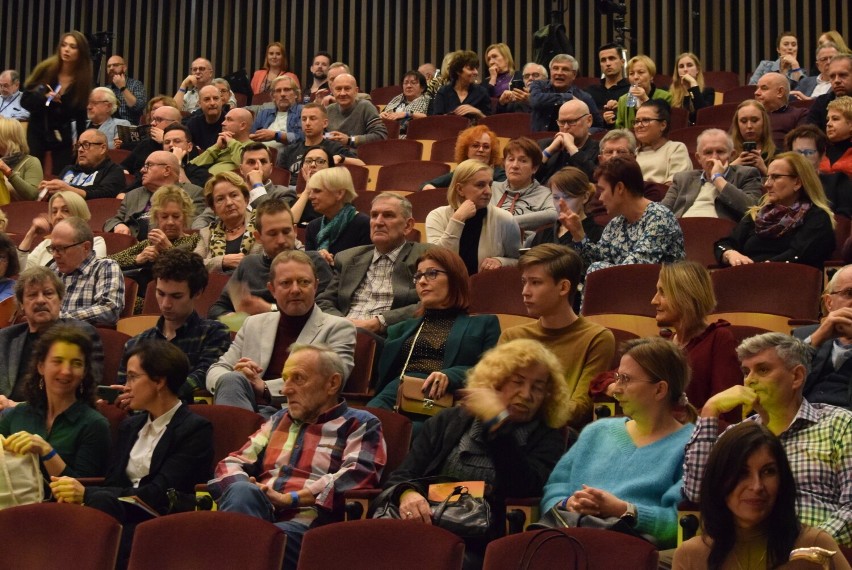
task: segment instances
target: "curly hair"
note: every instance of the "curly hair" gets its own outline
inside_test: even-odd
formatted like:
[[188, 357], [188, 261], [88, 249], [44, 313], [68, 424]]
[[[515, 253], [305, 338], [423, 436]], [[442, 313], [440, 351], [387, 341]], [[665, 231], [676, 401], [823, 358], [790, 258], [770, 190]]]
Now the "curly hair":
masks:
[[209, 276], [202, 257], [197, 253], [185, 251], [178, 248], [171, 248], [158, 256], [153, 265], [152, 272], [154, 278], [178, 282], [186, 281], [188, 285], [190, 296], [193, 297], [205, 289], [208, 283]]
[[570, 414], [570, 402], [571, 396], [564, 378], [564, 368], [554, 354], [540, 342], [529, 339], [517, 339], [497, 346], [484, 353], [476, 366], [469, 371], [466, 385], [471, 388], [490, 388], [498, 391], [516, 370], [535, 365], [543, 365], [548, 371], [548, 392], [538, 412], [545, 424], [553, 428], [559, 428], [566, 424]]
[[231, 171], [225, 171], [212, 176], [205, 184], [204, 189], [204, 196], [207, 206], [213, 209], [213, 193], [216, 185], [222, 182], [229, 183], [240, 190], [247, 204], [250, 202], [250, 195], [248, 186], [242, 177], [236, 173]]
[[179, 186], [174, 184], [170, 184], [161, 187], [155, 191], [151, 198], [150, 219], [156, 224], [158, 213], [169, 203], [174, 203], [179, 206], [184, 219], [183, 224], [186, 229], [190, 226], [194, 213], [195, 209], [191, 199], [185, 191]]
[[92, 369], [92, 352], [93, 346], [91, 338], [78, 327], [64, 324], [57, 324], [52, 327], [42, 334], [36, 343], [26, 376], [24, 390], [29, 404], [35, 408], [42, 410], [47, 410], [47, 395], [42, 376], [37, 367], [44, 363], [52, 347], [59, 342], [77, 346], [83, 354], [84, 364], [84, 375], [77, 393], [78, 400], [82, 401], [93, 407], [95, 400], [94, 396], [96, 384]]
[[484, 125], [477, 126], [468, 128], [460, 132], [456, 141], [454, 158], [456, 163], [460, 163], [468, 159], [469, 147], [475, 142], [479, 141], [483, 134], [487, 134], [491, 141], [491, 154], [488, 163], [491, 167], [502, 164], [502, 157], [500, 156], [499, 139], [497, 134]]

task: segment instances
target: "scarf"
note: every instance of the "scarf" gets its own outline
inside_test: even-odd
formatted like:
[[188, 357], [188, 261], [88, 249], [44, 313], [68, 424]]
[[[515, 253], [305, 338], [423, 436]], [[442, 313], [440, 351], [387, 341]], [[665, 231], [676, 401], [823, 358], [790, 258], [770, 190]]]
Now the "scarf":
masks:
[[759, 237], [772, 239], [780, 237], [797, 228], [803, 224], [805, 216], [812, 206], [810, 202], [796, 202], [790, 207], [779, 204], [767, 204], [759, 210], [755, 219], [755, 232]]
[[330, 250], [331, 244], [335, 242], [351, 221], [357, 215], [357, 211], [351, 203], [346, 203], [343, 208], [330, 220], [323, 216], [321, 222], [320, 230], [317, 235], [317, 250]]

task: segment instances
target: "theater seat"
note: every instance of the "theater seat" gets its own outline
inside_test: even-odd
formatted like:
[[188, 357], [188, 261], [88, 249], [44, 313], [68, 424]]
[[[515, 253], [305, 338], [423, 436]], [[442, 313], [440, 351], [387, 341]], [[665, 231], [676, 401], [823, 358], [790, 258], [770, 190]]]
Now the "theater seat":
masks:
[[480, 314], [497, 313], [512, 314], [527, 317], [528, 312], [522, 298], [522, 273], [516, 266], [505, 266], [492, 270], [480, 272], [472, 276], [470, 280], [472, 294], [470, 312]]

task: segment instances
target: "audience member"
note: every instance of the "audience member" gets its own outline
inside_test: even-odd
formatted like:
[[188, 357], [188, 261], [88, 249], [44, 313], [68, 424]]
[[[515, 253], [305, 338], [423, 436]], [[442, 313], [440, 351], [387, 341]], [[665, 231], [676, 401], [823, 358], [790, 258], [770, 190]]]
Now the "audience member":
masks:
[[852, 178], [852, 96], [836, 97], [838, 98], [828, 104], [827, 110], [828, 114], [826, 128], [826, 134], [829, 142], [825, 154], [820, 163], [820, 171], [826, 173], [840, 172]]
[[362, 144], [374, 141], [384, 140], [388, 137], [387, 130], [379, 115], [375, 106], [371, 102], [356, 98], [358, 87], [356, 79], [348, 73], [343, 73], [334, 79], [333, 90], [335, 102], [327, 107], [327, 115], [329, 131], [326, 136], [331, 140], [353, 149]]
[[[852, 456], [849, 434], [852, 429], [852, 412], [823, 404], [811, 404], [802, 393], [811, 357], [810, 348], [799, 340], [781, 333], [766, 333], [744, 340], [737, 349], [745, 377], [743, 386], [735, 386], [713, 396], [702, 408], [694, 433], [687, 445], [684, 467], [683, 492], [687, 500], [698, 501], [703, 498], [702, 484], [708, 459], [720, 432], [718, 416], [741, 405], [756, 412], [744, 421], [762, 424], [780, 438], [787, 453], [795, 482], [797, 517], [802, 524], [826, 531], [841, 545], [852, 546], [852, 516], [849, 496], [852, 491], [852, 471], [849, 467]], [[825, 453], [813, 453], [821, 448]]]
[[305, 240], [305, 249], [318, 251], [330, 266], [334, 264], [334, 256], [341, 251], [359, 246], [370, 245], [370, 220], [368, 216], [358, 212], [352, 202], [357, 197], [350, 172], [345, 167], [335, 167], [320, 171], [313, 175], [307, 185], [312, 206], [315, 211], [322, 215], [308, 223]]
[[843, 172], [824, 173], [818, 170], [821, 162], [826, 153], [828, 139], [824, 132], [813, 125], [808, 124], [796, 128], [789, 132], [785, 140], [785, 146], [794, 152], [799, 154], [812, 164], [817, 173], [832, 211], [836, 214], [847, 216], [852, 216], [852, 179]]
[[27, 121], [30, 115], [29, 111], [24, 108], [21, 103], [23, 93], [20, 90], [20, 74], [15, 69], [8, 69], [0, 73], [0, 117], [22, 121]]
[[506, 182], [495, 182], [492, 187], [491, 204], [511, 213], [523, 233], [525, 229], [530, 234], [540, 227], [556, 220], [557, 213], [549, 189], [538, 182], [534, 176], [541, 165], [542, 153], [535, 141], [526, 137], [520, 137], [509, 141], [503, 149], [503, 155], [507, 178]]
[[125, 189], [125, 180], [122, 168], [111, 161], [108, 155], [107, 138], [103, 133], [95, 129], [88, 129], [79, 136], [76, 146], [77, 163], [65, 167], [60, 173], [58, 178], [42, 181], [38, 188], [48, 196], [60, 191], [67, 191], [75, 193], [87, 200], [99, 198], [115, 198]]
[[807, 117], [807, 122], [824, 130], [827, 123], [827, 105], [836, 98], [847, 95], [852, 97], [852, 54], [839, 54], [831, 59], [828, 64], [828, 76], [831, 83], [831, 91], [817, 97], [811, 105]]
[[831, 42], [828, 42], [819, 44], [815, 53], [818, 74], [810, 77], [804, 77], [794, 85], [795, 89], [790, 92], [790, 96], [802, 101], [809, 101], [831, 91], [831, 81], [828, 75], [828, 71], [829, 63], [833, 57], [839, 53], [837, 45]]
[[790, 88], [788, 79], [779, 73], [770, 72], [763, 75], [758, 81], [754, 95], [755, 99], [762, 103], [769, 116], [773, 142], [777, 148], [783, 149], [784, 138], [788, 132], [800, 124], [804, 124], [807, 113], [807, 109], [788, 105]]
[[265, 59], [263, 68], [256, 71], [253, 75], [251, 81], [251, 87], [253, 94], [257, 95], [274, 92], [276, 80], [281, 77], [290, 77], [294, 83], [293, 87], [298, 90], [300, 86], [299, 81], [297, 76], [289, 70], [289, 59], [286, 49], [282, 43], [276, 41], [267, 45]]
[[177, 123], [165, 128], [163, 136], [163, 150], [170, 152], [177, 157], [181, 165], [179, 182], [183, 184], [190, 183], [203, 188], [209, 178], [210, 174], [206, 168], [192, 164], [190, 161], [198, 155], [197, 149], [194, 145], [190, 131], [183, 125]]
[[613, 128], [616, 120], [616, 111], [618, 104], [618, 99], [629, 90], [630, 84], [624, 76], [624, 69], [625, 65], [623, 48], [617, 44], [608, 43], [598, 47], [598, 56], [602, 77], [600, 83], [590, 85], [585, 89], [592, 97], [597, 107], [602, 113], [602, 117], [608, 128]]
[[531, 128], [532, 132], [551, 131], [559, 131], [557, 123], [557, 117], [562, 104], [573, 99], [578, 99], [584, 102], [588, 108], [592, 118], [592, 125], [597, 128], [603, 128], [605, 124], [593, 99], [589, 94], [573, 84], [579, 71], [579, 62], [572, 56], [564, 53], [555, 55], [549, 63], [550, 79], [533, 82], [530, 86], [530, 104], [532, 109], [531, 122]]
[[733, 141], [727, 133], [720, 129], [707, 129], [698, 136], [696, 158], [702, 168], [678, 173], [674, 175], [672, 184], [661, 203], [670, 208], [677, 218], [688, 217], [715, 217], [738, 221], [743, 217], [748, 209], [758, 203], [761, 197], [762, 184], [759, 172], [756, 168], [729, 164], [733, 153]]
[[484, 61], [489, 75], [487, 87], [489, 96], [493, 98], [500, 98], [503, 93], [510, 89], [510, 85], [513, 79], [515, 80], [522, 79], [518, 75], [515, 69], [515, 63], [509, 46], [504, 43], [496, 43], [486, 47]]
[[267, 146], [280, 152], [288, 145], [304, 140], [301, 123], [302, 106], [300, 102], [300, 92], [298, 82], [292, 74], [282, 75], [272, 80], [270, 90], [272, 94], [273, 108], [263, 107], [259, 109], [251, 129], [250, 140], [262, 142]]
[[329, 93], [329, 88], [327, 78], [327, 71], [332, 61], [331, 56], [328, 52], [320, 51], [314, 55], [310, 69], [311, 78], [310, 87], [304, 98], [305, 103], [316, 101], [317, 99], [322, 100], [323, 97]]
[[431, 99], [425, 95], [426, 85], [426, 78], [416, 70], [406, 72], [402, 79], [402, 86], [403, 92], [392, 99], [384, 108], [380, 114], [380, 118], [399, 122], [399, 138], [405, 138], [408, 126], [412, 120], [426, 117]]
[[834, 225], [834, 215], [831, 211], [819, 180], [812, 166], [799, 154], [790, 152], [778, 155], [769, 166], [768, 173], [764, 185], [765, 194], [758, 204], [749, 208], [746, 215], [734, 229], [731, 235], [716, 242], [714, 249], [717, 260], [721, 263], [733, 266], [765, 261], [801, 263], [821, 268], [835, 248]]
[[458, 53], [451, 61], [447, 70], [449, 78], [449, 82], [438, 90], [434, 95], [430, 114], [435, 115], [453, 114], [470, 118], [481, 118], [491, 114], [491, 101], [488, 89], [478, 84], [477, 80], [479, 76], [479, 57], [475, 52], [467, 50]]
[[689, 114], [689, 124], [695, 124], [697, 110], [703, 108], [715, 105], [715, 90], [711, 87], [706, 87], [701, 63], [697, 55], [690, 52], [684, 52], [676, 57], [674, 70], [672, 74], [672, 80], [669, 90], [672, 96], [671, 108], [682, 108], [687, 110]]
[[218, 89], [212, 84], [199, 89], [199, 111], [191, 115], [185, 122], [186, 126], [190, 133], [192, 141], [200, 148], [206, 149], [216, 144], [223, 129], [224, 119], [230, 107], [222, 102]]
[[183, 127], [180, 123], [181, 119], [181, 112], [175, 107], [164, 105], [151, 112], [147, 117], [149, 123], [146, 136], [135, 145], [129, 156], [122, 161], [121, 165], [126, 173], [136, 176], [136, 180], [128, 185], [128, 187], [136, 187], [141, 185], [141, 170], [142, 166], [152, 152], [164, 149], [164, 141], [165, 129], [175, 125]]
[[222, 172], [210, 178], [204, 188], [204, 194], [207, 205], [216, 215], [216, 220], [208, 226], [200, 229], [200, 240], [195, 250], [204, 260], [208, 271], [217, 271], [225, 273], [232, 273], [248, 253], [255, 253], [254, 217], [252, 212], [248, 211], [248, 203], [250, 199], [249, 189], [241, 177], [233, 172]]
[[43, 179], [44, 175], [41, 162], [35, 157], [31, 155], [24, 128], [18, 120], [0, 117], [0, 172], [5, 177], [3, 184], [6, 196], [0, 189], [0, 202], [27, 200], [37, 200], [39, 192], [39, 186]]
[[[0, 302], [4, 301], [13, 297], [15, 285], [15, 281], [14, 277], [18, 275], [19, 271], [19, 261], [16, 252], [16, 245], [4, 231], [0, 228]], [[8, 323], [1, 323], [4, 325]]]
[[[506, 181], [506, 173], [502, 166], [502, 159], [500, 151], [500, 142], [496, 134], [485, 125], [478, 125], [466, 129], [460, 132], [457, 138], [454, 151], [454, 162], [459, 163], [469, 159], [478, 160], [494, 169], [494, 181]], [[421, 186], [421, 190], [449, 187], [454, 172], [450, 172], [426, 182]]]
[[603, 228], [597, 224], [587, 211], [588, 205], [595, 193], [595, 187], [582, 170], [569, 166], [560, 170], [550, 177], [548, 184], [553, 202], [558, 214], [557, 220], [549, 227], [539, 229], [531, 238], [527, 238], [525, 245], [530, 248], [543, 243], [552, 243], [570, 246], [572, 241], [572, 237], [569, 230], [563, 223], [568, 209], [577, 214], [586, 233], [590, 240], [595, 243], [600, 239]]
[[768, 163], [774, 158], [776, 151], [776, 146], [773, 141], [769, 116], [763, 104], [756, 100], [750, 99], [740, 103], [737, 108], [729, 131], [733, 141], [736, 158], [731, 161], [731, 165], [750, 166], [758, 169], [762, 176], [766, 176]]
[[[187, 77], [183, 79], [178, 90], [173, 98], [180, 110], [191, 113], [201, 108], [201, 101], [203, 98], [201, 91], [204, 87], [213, 85], [215, 74], [212, 64], [209, 60], [202, 58], [198, 58], [192, 62], [191, 72]], [[222, 105], [228, 104], [232, 107], [236, 107], [236, 102], [229, 90], [229, 96], [221, 100]]]
[[584, 265], [576, 252], [564, 246], [553, 244], [540, 244], [523, 254], [518, 264], [522, 273], [523, 297], [529, 316], [538, 319], [533, 323], [511, 327], [503, 331], [498, 344], [521, 338], [533, 339], [542, 343], [557, 356], [563, 369], [564, 382], [570, 400], [566, 405], [566, 420], [573, 427], [579, 429], [592, 420], [592, 402], [588, 392], [591, 380], [609, 367], [614, 354], [615, 344], [613, 334], [607, 329], [591, 322], [576, 314], [573, 308]]
[[671, 184], [675, 174], [693, 169], [686, 144], [666, 138], [671, 128], [670, 105], [664, 101], [657, 99], [650, 99], [640, 105], [636, 112], [633, 124], [634, 132], [639, 145], [636, 159], [641, 169], [644, 180], [657, 183]]
[[[304, 180], [304, 189], [292, 205], [291, 210], [295, 223], [303, 227], [321, 215], [313, 209], [310, 201], [311, 191], [308, 186], [311, 177], [319, 171], [327, 169], [334, 165], [335, 157], [323, 146], [306, 147], [303, 158], [299, 161], [302, 165], [298, 173], [297, 187]], [[349, 161], [358, 159], [345, 159]]]
[[288, 145], [278, 154], [277, 165], [290, 171], [291, 175], [291, 182], [295, 181], [303, 168], [303, 161], [308, 150], [312, 147], [321, 147], [327, 150], [332, 157], [334, 162], [328, 166], [348, 164], [362, 165], [365, 163], [358, 159], [353, 149], [324, 136], [325, 130], [328, 126], [328, 117], [326, 109], [320, 103], [307, 103], [302, 107], [301, 116], [301, 128], [305, 139]]
[[252, 121], [252, 113], [245, 108], [234, 108], [227, 112], [222, 123], [222, 130], [215, 143], [190, 162], [196, 166], [206, 166], [211, 175], [235, 170], [240, 167], [243, 148], [252, 142], [250, 136]]
[[127, 66], [123, 57], [119, 55], [113, 55], [107, 60], [106, 71], [107, 87], [113, 92], [119, 103], [117, 114], [117, 118], [124, 119], [135, 125], [139, 124], [148, 99], [146, 90], [142, 82], [129, 76], [127, 72]]
[[113, 92], [108, 87], [95, 87], [89, 96], [87, 107], [87, 129], [96, 129], [104, 134], [109, 149], [119, 148], [124, 144], [119, 135], [118, 127], [123, 126], [127, 127], [131, 126], [130, 122], [124, 119], [120, 119], [113, 116], [117, 111], [119, 103]]
[[636, 55], [627, 62], [628, 81], [631, 85], [627, 92], [618, 99], [616, 111], [615, 127], [621, 129], [632, 129], [638, 108], [647, 101], [651, 99], [659, 99], [671, 104], [671, 95], [668, 91], [656, 87], [653, 83], [653, 79], [656, 73], [656, 65], [650, 57], [643, 55]]
[[495, 113], [519, 113], [517, 112], [530, 113], [532, 111], [529, 100], [530, 94], [530, 86], [533, 81], [544, 80], [548, 80], [548, 73], [546, 67], [534, 62], [530, 62], [524, 65], [522, 72], [523, 87], [516, 86], [508, 88], [500, 95]]
[[787, 31], [783, 31], [778, 35], [776, 51], [780, 57], [776, 60], [761, 60], [751, 77], [749, 81], [749, 85], [757, 85], [759, 81], [765, 74], [773, 72], [781, 74], [791, 80], [797, 81], [805, 77], [804, 69], [799, 63], [797, 58], [798, 50], [798, 40], [794, 33]]
[[581, 99], [573, 99], [561, 104], [556, 122], [560, 132], [545, 146], [541, 152], [544, 162], [536, 174], [536, 179], [545, 184], [553, 174], [567, 166], [577, 167], [585, 173], [588, 177], [592, 176], [597, 165], [597, 160], [600, 150], [599, 143], [589, 135], [593, 120], [588, 106]]

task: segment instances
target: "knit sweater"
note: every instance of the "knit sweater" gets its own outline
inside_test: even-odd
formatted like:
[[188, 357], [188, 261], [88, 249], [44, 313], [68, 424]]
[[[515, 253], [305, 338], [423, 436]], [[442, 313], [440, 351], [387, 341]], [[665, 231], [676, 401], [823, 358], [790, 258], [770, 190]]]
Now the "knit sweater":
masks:
[[609, 492], [620, 499], [637, 505], [636, 531], [655, 537], [661, 548], [670, 548], [676, 545], [677, 529], [677, 504], [681, 500], [684, 448], [693, 431], [693, 424], [687, 424], [675, 432], [653, 443], [637, 448], [626, 429], [627, 417], [600, 419], [586, 426], [578, 440], [556, 465], [545, 486], [541, 507], [543, 512], [581, 488], [583, 484]]
[[327, 107], [328, 119], [328, 131], [339, 131], [355, 137], [355, 146], [374, 141], [388, 139], [387, 129], [379, 116], [376, 108], [371, 102], [358, 99], [350, 109], [344, 111], [336, 102]]

